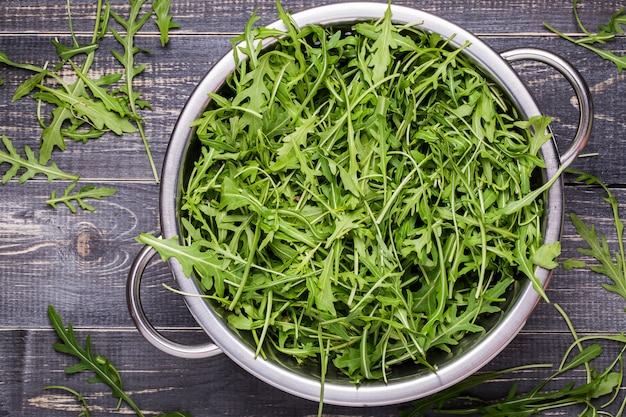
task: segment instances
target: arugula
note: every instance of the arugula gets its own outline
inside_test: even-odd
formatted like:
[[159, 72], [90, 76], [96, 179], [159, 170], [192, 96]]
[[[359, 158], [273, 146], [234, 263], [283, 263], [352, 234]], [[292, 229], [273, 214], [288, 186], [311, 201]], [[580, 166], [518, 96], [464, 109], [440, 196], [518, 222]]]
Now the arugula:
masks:
[[[73, 356], [80, 361], [76, 364], [65, 368], [65, 374], [73, 374], [85, 372], [90, 372], [95, 375], [88, 379], [88, 383], [102, 383], [110, 387], [112, 391], [111, 396], [118, 400], [117, 410], [125, 403], [135, 412], [138, 417], [144, 417], [143, 413], [134, 401], [124, 390], [120, 373], [114, 365], [105, 357], [93, 352], [90, 335], [86, 338], [84, 348], [77, 339], [72, 324], [68, 323], [66, 328], [61, 317], [52, 306], [48, 306], [48, 315], [51, 324], [62, 343], [54, 343], [53, 347], [55, 351]], [[71, 393], [76, 396], [83, 409], [79, 416], [89, 416], [90, 411], [83, 397], [76, 391], [66, 386], [47, 386], [43, 389], [62, 389]], [[160, 414], [156, 417], [191, 417], [188, 413], [172, 412], [164, 414]]]
[[[43, 120], [39, 120], [43, 129], [41, 138], [40, 159], [43, 162], [50, 160], [54, 147], [64, 151], [66, 147], [66, 130], [77, 131], [84, 128], [88, 131], [94, 131], [90, 122], [106, 113], [101, 110], [95, 109], [90, 111], [90, 115], [85, 119], [74, 116], [74, 104], [79, 103], [82, 98], [90, 99], [85, 90], [84, 81], [95, 60], [95, 55], [97, 48], [85, 48], [78, 43], [71, 24], [71, 16], [70, 1], [67, 0], [67, 12], [70, 17], [69, 22], [70, 35], [73, 41], [73, 46], [62, 47], [58, 42], [55, 43], [57, 51], [62, 61], [55, 66], [55, 70], [61, 70], [67, 57], [74, 57], [79, 54], [84, 57], [79, 70], [86, 77], [78, 77], [75, 82], [69, 85], [61, 80], [55, 73], [52, 77], [61, 82], [59, 88], [46, 87], [59, 93], [63, 96], [55, 98], [53, 93], [41, 94], [39, 99], [49, 102], [54, 108], [51, 113], [50, 120], [48, 124]], [[108, 17], [110, 12], [108, 4], [99, 0], [96, 7], [96, 16], [94, 20], [94, 27], [90, 45], [96, 45], [105, 35], [108, 30]], [[131, 133], [127, 123], [124, 127], [116, 127], [114, 131]], [[35, 86], [38, 88], [43, 85], [45, 78], [41, 78]], [[62, 98], [70, 96], [72, 102], [64, 102]], [[111, 126], [115, 125], [115, 121], [110, 121]], [[32, 80], [29, 85], [33, 85]], [[28, 79], [25, 84], [29, 83]]]
[[65, 190], [62, 196], [57, 197], [56, 190], [53, 190], [50, 198], [45, 202], [56, 209], [58, 204], [61, 203], [66, 205], [72, 213], [76, 213], [76, 207], [70, 202], [75, 201], [81, 209], [89, 211], [95, 211], [94, 207], [84, 201], [87, 198], [100, 200], [105, 197], [113, 195], [117, 193], [116, 189], [108, 187], [95, 187], [95, 185], [90, 184], [83, 187], [76, 193], [72, 193], [77, 184], [72, 182]]
[[25, 158], [20, 155], [15, 148], [9, 138], [2, 134], [2, 142], [6, 148], [6, 152], [0, 150], [0, 164], [5, 163], [12, 165], [4, 174], [2, 178], [2, 184], [6, 184], [10, 179], [16, 177], [21, 168], [25, 170], [19, 177], [19, 183], [23, 183], [39, 174], [45, 175], [48, 182], [57, 179], [74, 181], [78, 181], [78, 176], [66, 173], [58, 168], [54, 162], [48, 165], [41, 164], [29, 146], [24, 147]]
[[574, 213], [570, 213], [570, 218], [577, 232], [587, 244], [588, 248], [577, 248], [581, 254], [592, 257], [600, 265], [589, 265], [584, 261], [578, 260], [564, 264], [569, 268], [583, 268], [588, 266], [592, 271], [602, 274], [611, 279], [613, 284], [602, 284], [603, 288], [619, 295], [626, 300], [626, 253], [624, 243], [624, 223], [620, 218], [618, 201], [607, 185], [598, 178], [590, 174], [578, 171], [570, 170], [578, 175], [576, 181], [581, 181], [588, 185], [599, 185], [608, 196], [602, 200], [609, 204], [612, 210], [613, 220], [619, 249], [613, 254], [609, 246], [606, 235], [599, 236], [594, 225], [587, 226], [579, 216]]
[[573, 13], [578, 26], [586, 36], [579, 38], [574, 38], [559, 31], [544, 21], [544, 26], [552, 32], [573, 43], [581, 46], [593, 52], [605, 60], [612, 62], [616, 67], [619, 73], [626, 68], [626, 56], [619, 56], [613, 52], [609, 51], [593, 46], [595, 44], [602, 44], [608, 41], [613, 41], [618, 34], [624, 35], [624, 30], [623, 26], [626, 26], [626, 13], [624, 8], [618, 10], [610, 19], [608, 23], [599, 25], [600, 32], [593, 34], [588, 31], [583, 24], [579, 16], [577, 8], [578, 0], [573, 0]]
[[78, 414], [78, 417], [91, 417], [91, 411], [86, 401], [82, 395], [77, 391], [71, 388], [65, 386], [53, 385], [43, 387], [44, 390], [55, 389], [65, 391], [75, 396], [83, 411]]
[[[257, 342], [257, 356], [277, 351], [325, 372], [344, 373], [355, 385], [367, 380], [385, 380], [393, 367], [407, 360], [433, 370], [431, 354], [452, 352], [467, 334], [486, 332], [481, 317], [499, 313], [514, 284], [529, 278], [544, 297], [533, 271], [538, 265], [552, 267], [560, 249], [558, 244], [542, 247], [541, 221], [544, 211], [539, 172], [545, 166], [538, 151], [549, 138], [545, 116], [524, 121], [499, 88], [475, 69], [462, 53], [466, 46], [451, 48], [449, 41], [415, 27], [394, 25], [389, 11], [378, 21], [360, 22], [351, 27], [296, 26], [278, 4], [279, 15], [286, 27], [285, 33], [253, 26], [259, 18], [254, 14], [237, 40], [246, 42], [235, 49], [237, 69], [226, 81], [226, 88], [212, 95], [206, 111], [193, 124], [201, 148], [182, 194], [182, 236], [162, 240], [143, 234], [137, 239], [155, 248], [164, 260], [175, 256], [189, 276], [195, 273], [209, 300], [225, 309], [229, 325], [248, 334]], [[262, 51], [259, 40], [276, 37], [276, 46]]]
[[[169, 12], [170, 0], [155, 0], [152, 5], [154, 10], [141, 15], [141, 8], [147, 1], [130, 0], [131, 7], [128, 18], [124, 19], [112, 11], [108, 2], [97, 0], [92, 38], [82, 45], [73, 29], [70, 0], [66, 0], [66, 5], [71, 43], [67, 46], [56, 39], [52, 41], [60, 61], [50, 69], [47, 64], [42, 67], [14, 62], [4, 53], [0, 52], [0, 64], [29, 71], [34, 74], [17, 87], [12, 102], [31, 96], [38, 101], [37, 115], [42, 129], [38, 161], [29, 147], [24, 147], [28, 157], [24, 161], [15, 151], [12, 142], [3, 135], [3, 142], [9, 153], [0, 153], [0, 162], [10, 163], [13, 167], [3, 176], [3, 184], [11, 179], [22, 166], [27, 169], [20, 182], [30, 179], [37, 173], [47, 174], [49, 180], [58, 179], [77, 181], [78, 177], [63, 173], [53, 163], [48, 165], [55, 149], [66, 150], [68, 140], [83, 142], [98, 138], [108, 132], [118, 135], [133, 133], [138, 130], [144, 144], [155, 180], [158, 182], [158, 176], [145, 134], [145, 122], [139, 114], [139, 109], [149, 107], [149, 103], [140, 99], [141, 93], [135, 90], [135, 79], [143, 70], [146, 65], [136, 65], [135, 56], [139, 51], [146, 51], [135, 46], [135, 39], [147, 21], [155, 14], [155, 23], [159, 28], [162, 46], [167, 43], [169, 30], [178, 27]], [[112, 72], [97, 78], [90, 76], [101, 41], [111, 31], [124, 49], [123, 54], [113, 49], [112, 53], [123, 67], [123, 72]], [[71, 198], [68, 193], [74, 189], [74, 184], [62, 198], [57, 198], [55, 191], [48, 203], [54, 208], [56, 202], [63, 202], [73, 209], [67, 202], [74, 199], [82, 209], [93, 210], [92, 206], [82, 203], [82, 197], [102, 198], [113, 194], [111, 190], [87, 188]], [[39, 116], [45, 103], [52, 109], [48, 119]], [[122, 34], [109, 25], [111, 21], [118, 22], [125, 30]], [[69, 78], [61, 74], [70, 70], [75, 76], [73, 82], [65, 81]]]
[[[113, 49], [110, 51], [124, 68], [124, 84], [120, 90], [125, 93], [132, 119], [135, 121], [145, 148], [148, 159], [156, 182], [159, 181], [158, 173], [149, 147], [144, 129], [144, 121], [138, 112], [138, 108], [149, 107], [149, 103], [140, 99], [141, 93], [134, 89], [134, 78], [145, 70], [146, 64], [136, 65], [135, 59], [135, 55], [140, 52], [151, 52], [146, 49], [139, 48], [135, 44], [136, 35], [151, 17], [152, 13], [148, 12], [141, 15], [142, 8], [147, 0], [130, 0], [130, 8], [127, 20], [123, 18], [118, 14], [111, 11], [111, 15], [115, 21], [125, 29], [125, 33], [121, 33], [111, 27], [110, 31], [123, 48], [123, 54]], [[160, 12], [167, 4], [163, 5], [159, 5]], [[163, 22], [163, 17], [161, 14], [159, 22]]]
[[[608, 335], [594, 335], [579, 338], [566, 314], [556, 303], [555, 307], [567, 323], [574, 340], [566, 350], [560, 364], [556, 366], [548, 364], [533, 364], [480, 374], [473, 375], [450, 388], [414, 402], [411, 408], [401, 412], [401, 417], [422, 417], [428, 415], [469, 415], [519, 417], [527, 417], [578, 405], [585, 407], [579, 416], [621, 416], [626, 406], [626, 399], [622, 400], [619, 410], [616, 414], [611, 414], [608, 409], [617, 399], [624, 380], [623, 365], [623, 355], [626, 350], [626, 334]], [[551, 375], [537, 383], [532, 389], [525, 393], [518, 393], [518, 383], [513, 384], [508, 394], [504, 398], [492, 401], [485, 400], [471, 393], [486, 382], [498, 380], [505, 375], [541, 368], [556, 368]], [[618, 355], [604, 369], [599, 371], [592, 367], [592, 362], [604, 354], [600, 342], [615, 343], [620, 347]], [[582, 369], [585, 374], [585, 383], [570, 382], [577, 379], [576, 374]], [[611, 397], [599, 406], [593, 402], [607, 396]], [[575, 350], [580, 351], [573, 356]]]
[[152, 5], [153, 10], [156, 16], [155, 23], [159, 29], [161, 45], [166, 46], [169, 41], [169, 31], [180, 27], [180, 25], [173, 21], [173, 17], [170, 13], [170, 0], [153, 0]]

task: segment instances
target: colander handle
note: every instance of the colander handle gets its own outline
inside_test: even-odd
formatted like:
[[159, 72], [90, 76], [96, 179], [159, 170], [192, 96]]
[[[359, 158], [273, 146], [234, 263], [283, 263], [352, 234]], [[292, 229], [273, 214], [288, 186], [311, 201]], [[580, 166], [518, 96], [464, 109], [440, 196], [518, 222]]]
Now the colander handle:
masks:
[[128, 308], [132, 318], [136, 326], [139, 331], [147, 341], [160, 350], [173, 356], [189, 359], [205, 358], [221, 353], [221, 351], [215, 344], [211, 343], [196, 345], [185, 345], [172, 341], [161, 334], [150, 322], [146, 316], [141, 304], [140, 293], [140, 287], [142, 275], [145, 268], [152, 257], [158, 253], [151, 247], [146, 245], [142, 249], [138, 254], [132, 265], [127, 279], [126, 292]]
[[577, 158], [585, 146], [591, 134], [593, 118], [593, 104], [590, 91], [587, 84], [579, 71], [563, 58], [551, 52], [537, 48], [516, 48], [501, 53], [502, 58], [510, 62], [525, 60], [529, 60], [538, 61], [548, 65], [555, 69], [565, 77], [571, 85], [577, 97], [580, 115], [579, 118], [578, 129], [572, 142], [566, 150], [560, 155], [561, 164], [567, 167]]

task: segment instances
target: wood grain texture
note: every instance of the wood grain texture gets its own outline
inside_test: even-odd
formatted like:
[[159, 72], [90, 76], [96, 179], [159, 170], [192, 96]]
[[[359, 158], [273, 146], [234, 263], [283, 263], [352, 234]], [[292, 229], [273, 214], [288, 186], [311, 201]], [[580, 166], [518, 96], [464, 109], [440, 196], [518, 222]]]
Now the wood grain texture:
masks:
[[[317, 415], [317, 404], [294, 397], [270, 386], [245, 372], [224, 355], [194, 361], [171, 358], [149, 346], [135, 333], [130, 331], [99, 331], [92, 329], [77, 329], [77, 336], [81, 341], [90, 333], [94, 350], [108, 358], [117, 365], [127, 390], [147, 414], [182, 409], [196, 416], [215, 417], [229, 415], [253, 417], [281, 416], [288, 417], [305, 417]], [[76, 415], [79, 410], [73, 397], [58, 390], [42, 390], [43, 386], [60, 384], [79, 388], [98, 415], [112, 415], [116, 404], [107, 389], [85, 384], [86, 375], [63, 375], [63, 369], [75, 363], [74, 358], [51, 353], [51, 345], [57, 338], [51, 331], [14, 331], [3, 331], [0, 346], [4, 355], [1, 361], [3, 388], [0, 392], [0, 416], [43, 415], [50, 417]], [[572, 341], [570, 334], [560, 332], [548, 338], [545, 333], [523, 332], [491, 363], [480, 372], [494, 371], [509, 367], [533, 364], [558, 364], [563, 353]], [[549, 375], [554, 369], [536, 369], [507, 375], [481, 387], [480, 396], [493, 399], [505, 396], [514, 383], [518, 383], [520, 391], [529, 390], [541, 379]], [[330, 417], [387, 417], [398, 416], [398, 410], [410, 408], [411, 402], [393, 406], [361, 408], [326, 406], [324, 415]], [[597, 364], [598, 368], [607, 365], [619, 353], [617, 345], [603, 343], [605, 361]], [[576, 371], [556, 380], [559, 386], [574, 381], [581, 382], [584, 378], [583, 373]], [[183, 341], [190, 340], [200, 335], [187, 331], [168, 335]], [[65, 311], [64, 314], [69, 320], [83, 316], [80, 312]], [[550, 415], [571, 416], [572, 408], [556, 411]]]
[[[312, 416], [317, 414], [317, 404], [288, 395], [259, 381], [222, 356], [196, 361], [172, 358], [156, 350], [138, 334], [127, 311], [124, 289], [129, 268], [140, 246], [135, 240], [140, 232], [159, 234], [159, 186], [153, 182], [139, 135], [108, 135], [88, 143], [68, 143], [67, 151], [53, 153], [53, 160], [64, 170], [81, 174], [81, 182], [118, 188], [115, 196], [93, 203], [97, 211], [72, 214], [65, 206], [53, 211], [45, 202], [53, 189], [62, 190], [68, 184], [37, 179], [20, 185], [15, 179], [0, 187], [0, 416], [66, 416], [80, 413], [75, 400], [61, 391], [42, 391], [43, 385], [64, 384], [81, 390], [93, 408], [94, 415], [112, 415], [116, 404], [105, 387], [87, 384], [82, 376], [67, 377], [62, 370], [74, 360], [54, 352], [51, 345], [57, 340], [47, 320], [46, 307], [50, 304], [77, 327], [82, 338], [91, 333], [95, 349], [111, 359], [121, 371], [127, 388], [148, 415], [182, 408], [196, 416]], [[595, 174], [611, 186], [622, 206], [626, 205], [626, 105], [626, 75], [618, 73], [614, 66], [593, 54], [552, 35], [542, 26], [545, 20], [564, 31], [580, 36], [568, 0], [440, 0], [398, 0], [393, 3], [416, 7], [448, 19], [477, 34], [497, 51], [524, 46], [543, 48], [562, 54], [580, 70], [591, 88], [596, 110], [593, 135], [585, 151], [598, 155], [577, 160], [573, 167]], [[239, 33], [256, 7], [264, 24], [277, 19], [274, 0], [188, 0], [173, 2], [174, 15], [181, 28], [172, 33], [170, 45], [161, 49], [154, 26], [138, 39], [139, 46], [151, 49], [153, 54], [138, 54], [139, 61], [148, 65], [136, 84], [154, 109], [144, 113], [151, 149], [160, 168], [171, 132], [187, 98], [203, 75], [230, 49], [230, 38]], [[0, 1], [0, 50], [16, 61], [41, 65], [56, 58], [50, 39], [68, 40], [65, 1], [57, 0]], [[553, 304], [561, 305], [581, 334], [609, 334], [626, 330], [625, 300], [600, 288], [607, 278], [584, 270], [567, 271], [557, 267], [547, 292]], [[572, 339], [565, 324], [553, 305], [541, 301], [520, 334], [484, 371], [538, 362], [557, 363]], [[208, 338], [198, 327], [180, 297], [163, 288], [162, 283], [174, 284], [167, 266], [155, 258], [145, 272], [141, 295], [147, 314], [156, 326], [174, 339], [186, 343], [206, 342]], [[515, 65], [544, 112], [554, 118], [552, 127], [561, 150], [566, 148], [577, 127], [577, 104], [570, 87], [552, 68], [526, 61]], [[615, 248], [616, 239], [610, 210], [600, 189], [576, 184], [573, 176], [567, 175], [565, 191], [566, 208], [562, 242], [563, 258], [582, 258], [576, 249], [584, 245], [566, 216], [572, 211], [596, 225]], [[41, 132], [36, 119], [36, 102], [29, 98], [10, 104], [15, 88], [29, 76], [27, 72], [0, 65], [0, 133], [9, 136], [21, 151], [26, 144], [36, 150]], [[487, 384], [477, 393], [490, 399], [505, 395], [513, 381], [520, 382], [520, 391], [532, 387], [547, 371], [522, 371]], [[590, 29], [606, 22], [623, 1], [580, 1], [580, 16]], [[93, 26], [94, 0], [71, 0], [73, 24], [81, 39], [88, 39]], [[410, 406], [406, 405], [363, 409], [327, 406], [324, 414], [333, 417], [398, 416], [398, 410]], [[107, 51], [118, 46], [110, 36], [103, 42], [93, 74], [102, 74], [121, 70]], [[283, 0], [283, 7], [292, 11], [337, 1]], [[622, 55], [626, 49], [626, 36], [605, 46]], [[122, 14], [128, 10], [124, 0], [112, 0], [112, 8]], [[572, 416], [576, 411], [556, 409], [552, 415]], [[607, 359], [617, 354], [616, 346], [606, 345]], [[0, 164], [0, 177], [8, 168]]]
[[[467, 1], [443, 0], [435, 2], [424, 0], [395, 0], [394, 4], [408, 6], [429, 12], [463, 25], [472, 32], [483, 34], [547, 33], [543, 26], [544, 21], [554, 22], [562, 31], [579, 33], [572, 15], [571, 1], [565, 0], [479, 0]], [[252, 12], [257, 9], [262, 23], [266, 24], [278, 18], [274, 0], [221, 0], [217, 1], [187, 0], [173, 3], [174, 18], [182, 27], [175, 33], [240, 33]], [[0, 33], [67, 33], [67, 20], [65, 3], [54, 0], [40, 0], [35, 2], [0, 2], [0, 14], [3, 18], [3, 25], [0, 29]], [[608, 19], [623, 3], [618, 0], [581, 2], [579, 7], [581, 16], [591, 30]], [[89, 33], [93, 30], [94, 0], [72, 0], [72, 18], [75, 30]], [[309, 1], [299, 0], [281, 0], [284, 10], [296, 12], [305, 8], [338, 2], [318, 0]], [[112, 9], [123, 15], [128, 8], [123, 0], [112, 0]]]

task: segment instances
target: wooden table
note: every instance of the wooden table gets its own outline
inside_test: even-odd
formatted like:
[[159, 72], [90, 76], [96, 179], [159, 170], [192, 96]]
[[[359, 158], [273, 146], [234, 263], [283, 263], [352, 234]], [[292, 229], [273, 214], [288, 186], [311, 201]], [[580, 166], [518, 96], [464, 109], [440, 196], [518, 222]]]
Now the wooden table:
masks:
[[[51, 344], [57, 341], [46, 314], [47, 305], [53, 305], [66, 321], [73, 322], [81, 339], [90, 333], [95, 351], [108, 357], [119, 368], [126, 388], [146, 414], [184, 409], [196, 416], [306, 416], [317, 414], [316, 403], [290, 396], [250, 376], [222, 355], [196, 361], [173, 358], [155, 349], [139, 335], [126, 308], [125, 289], [127, 273], [140, 246], [134, 239], [142, 232], [159, 233], [158, 186], [153, 179], [139, 135], [107, 136], [85, 143], [69, 143], [66, 151], [53, 153], [53, 160], [65, 171], [81, 174], [81, 184], [116, 187], [118, 194], [94, 203], [95, 212], [80, 211], [73, 215], [65, 206], [55, 210], [45, 203], [52, 190], [62, 191], [68, 183], [48, 183], [40, 177], [20, 185], [15, 178], [0, 187], [0, 416], [76, 416], [80, 410], [73, 396], [59, 391], [44, 391], [41, 387], [54, 384], [67, 385], [82, 392], [96, 415], [114, 414], [115, 403], [107, 387], [87, 384], [85, 375], [64, 376], [63, 369], [75, 360], [53, 351]], [[594, 132], [585, 152], [598, 154], [575, 162], [573, 167], [596, 175], [611, 186], [619, 200], [626, 203], [626, 165], [623, 160], [626, 153], [626, 76], [592, 53], [556, 37], [542, 26], [545, 20], [566, 33], [579, 34], [569, 0], [441, 0], [437, 1], [399, 0], [395, 2], [441, 15], [473, 32], [498, 51], [521, 46], [539, 47], [560, 53], [580, 70], [591, 88], [596, 110]], [[137, 60], [148, 65], [136, 83], [154, 109], [144, 112], [150, 145], [159, 168], [180, 109], [198, 81], [230, 47], [230, 39], [241, 31], [256, 6], [264, 24], [277, 18], [274, 0], [190, 0], [173, 2], [173, 13], [181, 28], [172, 32], [170, 44], [161, 49], [155, 27], [147, 26], [137, 44], [153, 51], [151, 55], [140, 53]], [[51, 39], [69, 40], [64, 0], [21, 0], [0, 2], [0, 50], [16, 61], [41, 65], [56, 58]], [[565, 309], [579, 334], [608, 334], [626, 330], [625, 301], [600, 287], [608, 279], [585, 270], [566, 271], [558, 267], [547, 292], [551, 300]], [[557, 363], [572, 338], [564, 322], [552, 305], [541, 302], [518, 337], [485, 369], [492, 370], [529, 363]], [[167, 266], [155, 261], [148, 266], [141, 293], [148, 316], [163, 332], [178, 341], [193, 342], [207, 340], [178, 297], [161, 286], [172, 282]], [[578, 114], [569, 85], [554, 71], [542, 65], [527, 63], [517, 66], [546, 114], [554, 117], [553, 130], [563, 149], [575, 132]], [[12, 93], [30, 73], [0, 65], [4, 85], [0, 87], [0, 134], [10, 137], [21, 153], [25, 145], [37, 150], [41, 131], [36, 118], [37, 104], [30, 97], [11, 104]], [[593, 223], [615, 243], [611, 212], [600, 189], [576, 184], [569, 175], [566, 180], [566, 213], [575, 212]], [[619, 1], [582, 0], [579, 11], [587, 27], [594, 30], [624, 4]], [[520, 389], [532, 386], [546, 371], [526, 371], [483, 386], [479, 393], [492, 398], [507, 392], [512, 380], [522, 381]], [[74, 29], [85, 39], [91, 34], [95, 0], [73, 0], [72, 13]], [[326, 406], [325, 413], [335, 416], [396, 416], [405, 405], [363, 409]], [[582, 242], [566, 217], [562, 242], [562, 259], [581, 256], [575, 250]], [[284, 0], [283, 7], [295, 11], [333, 1]], [[114, 59], [104, 52], [95, 69], [104, 73], [115, 65]], [[605, 47], [622, 55], [626, 49], [625, 36]], [[113, 8], [121, 13], [127, 12], [124, 0], [113, 0]], [[117, 47], [109, 35], [101, 48]], [[556, 411], [562, 415], [575, 415], [571, 409]], [[8, 170], [7, 164], [0, 166], [0, 176]]]

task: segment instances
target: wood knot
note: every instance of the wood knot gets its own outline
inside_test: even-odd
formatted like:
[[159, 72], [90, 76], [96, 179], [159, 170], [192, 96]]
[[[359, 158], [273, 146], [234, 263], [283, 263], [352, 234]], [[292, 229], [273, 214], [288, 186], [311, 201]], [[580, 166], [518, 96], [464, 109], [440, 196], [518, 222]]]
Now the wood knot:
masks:
[[84, 222], [78, 224], [78, 230], [75, 239], [75, 250], [78, 256], [83, 259], [89, 261], [97, 260], [102, 258], [105, 249], [106, 243], [103, 235], [93, 224]]

